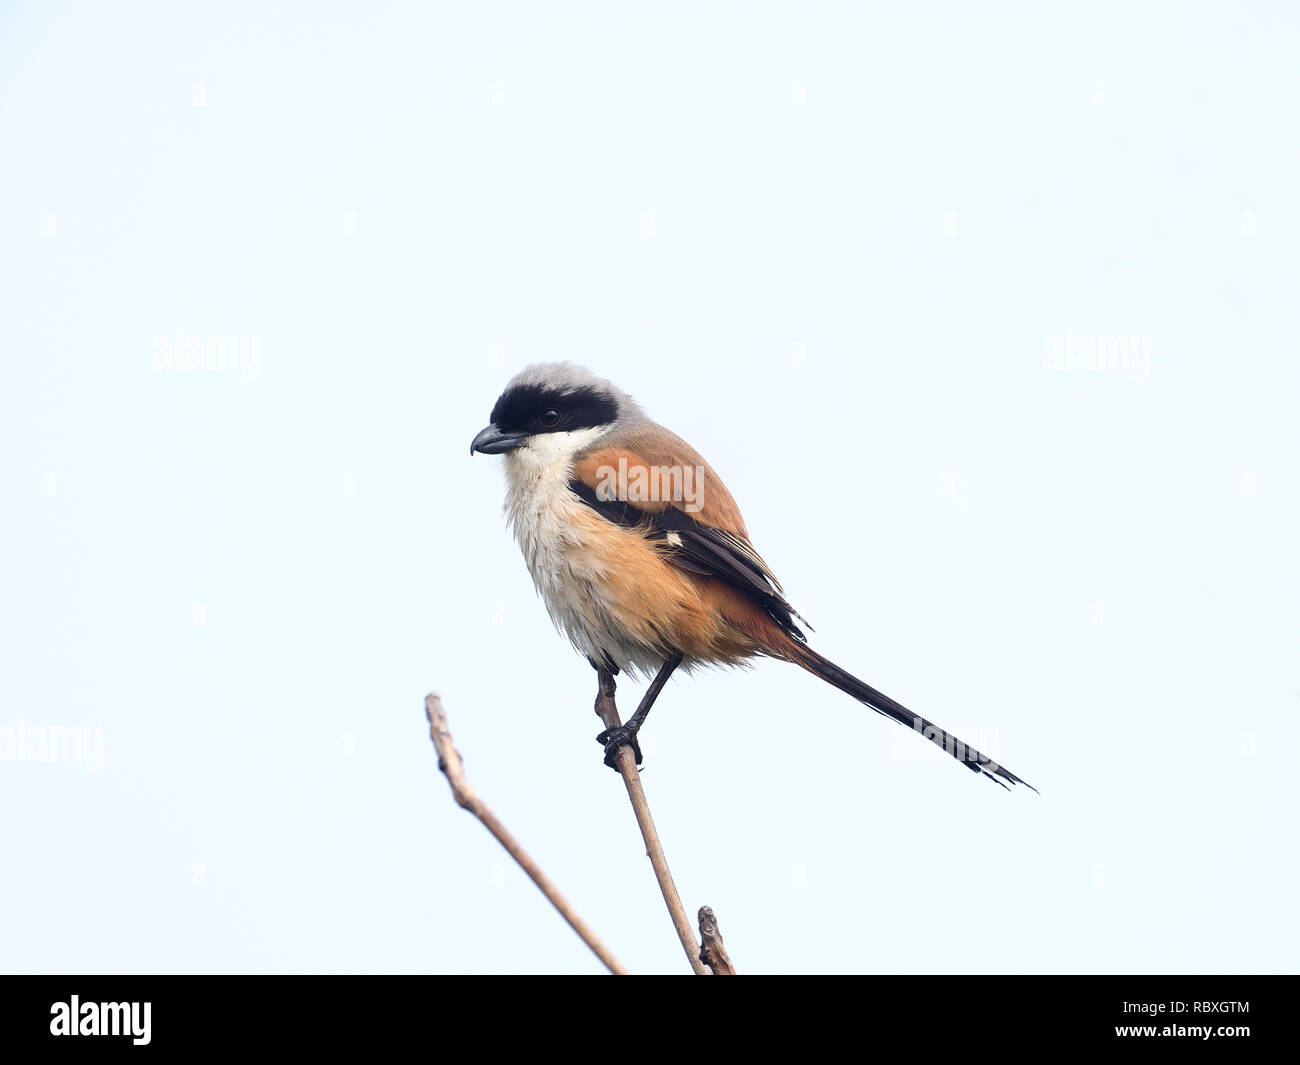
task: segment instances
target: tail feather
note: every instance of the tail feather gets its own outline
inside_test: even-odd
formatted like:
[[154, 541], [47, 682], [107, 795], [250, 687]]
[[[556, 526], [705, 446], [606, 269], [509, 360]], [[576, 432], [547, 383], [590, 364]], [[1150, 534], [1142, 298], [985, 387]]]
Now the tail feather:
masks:
[[805, 645], [792, 642], [786, 650], [785, 657], [881, 714], [919, 733], [946, 751], [968, 768], [1010, 790], [1007, 784], [1022, 784], [1037, 793], [1037, 789], [977, 750], [873, 688]]

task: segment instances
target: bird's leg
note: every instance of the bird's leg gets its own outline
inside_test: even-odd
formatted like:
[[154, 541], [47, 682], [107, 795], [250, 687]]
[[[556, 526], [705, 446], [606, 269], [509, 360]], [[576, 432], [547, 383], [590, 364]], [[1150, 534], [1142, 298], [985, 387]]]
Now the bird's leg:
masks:
[[[659, 694], [673, 672], [682, 661], [683, 656], [679, 654], [666, 660], [649, 686], [636, 711], [626, 723], [603, 731], [597, 737], [597, 741], [605, 745], [604, 763], [617, 771], [617, 754], [620, 747], [627, 745], [631, 746], [637, 765], [643, 761], [637, 735]], [[614, 688], [613, 676], [600, 670], [601, 690], [597, 700], [598, 706], [606, 694], [606, 679], [608, 679], [608, 696], [612, 703]]]
[[615, 698], [616, 686], [615, 675], [618, 668], [589, 659], [598, 676], [598, 689], [594, 707], [595, 712], [607, 726], [620, 720]]
[[610, 712], [617, 721], [617, 707], [615, 701], [616, 684], [614, 671], [592, 661], [593, 668], [598, 672], [598, 690], [595, 702], [595, 712], [604, 721], [610, 720]]

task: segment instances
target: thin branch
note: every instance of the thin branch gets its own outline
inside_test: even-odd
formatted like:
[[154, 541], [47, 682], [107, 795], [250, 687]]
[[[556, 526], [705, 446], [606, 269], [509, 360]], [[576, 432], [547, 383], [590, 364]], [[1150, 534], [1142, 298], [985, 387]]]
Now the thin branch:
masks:
[[[618, 770], [622, 776], [661, 891], [680, 941], [694, 972], [698, 975], [710, 975], [709, 970], [699, 958], [700, 948], [675, 886], [653, 821], [631, 747], [624, 744], [617, 752]], [[598, 669], [599, 689], [594, 708], [608, 729], [616, 729], [622, 724], [615, 700], [615, 683], [613, 675], [604, 669]]]
[[698, 919], [702, 943], [700, 954], [700, 961], [707, 965], [714, 975], [736, 975], [735, 969], [725, 949], [715, 915], [710, 907], [704, 906], [699, 909]]
[[465, 776], [462, 760], [455, 748], [440, 698], [435, 692], [426, 696], [425, 707], [430, 729], [430, 736], [438, 755], [438, 765], [450, 784], [453, 796], [457, 804], [477, 817], [522, 868], [567, 922], [612, 973], [623, 976], [627, 971], [511, 834], [472, 789]]

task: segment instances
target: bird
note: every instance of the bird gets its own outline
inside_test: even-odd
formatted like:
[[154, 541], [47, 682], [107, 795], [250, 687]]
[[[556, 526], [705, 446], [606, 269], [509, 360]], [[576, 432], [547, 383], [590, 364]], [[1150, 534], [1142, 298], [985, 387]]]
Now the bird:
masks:
[[776, 576], [755, 549], [737, 503], [711, 465], [686, 441], [650, 418], [633, 396], [573, 361], [530, 364], [510, 379], [491, 410], [490, 423], [473, 438], [469, 454], [503, 455], [507, 487], [504, 510], [536, 588], [554, 624], [601, 675], [654, 675], [645, 699], [629, 721], [596, 737], [605, 747], [605, 764], [617, 769], [619, 748], [630, 745], [638, 765], [643, 761], [637, 734], [657, 696], [675, 670], [747, 664], [766, 657], [794, 664], [884, 716], [931, 740], [969, 769], [1007, 789], [1026, 782], [984, 754], [864, 682], [811, 648], [803, 628], [812, 628], [792, 606]]

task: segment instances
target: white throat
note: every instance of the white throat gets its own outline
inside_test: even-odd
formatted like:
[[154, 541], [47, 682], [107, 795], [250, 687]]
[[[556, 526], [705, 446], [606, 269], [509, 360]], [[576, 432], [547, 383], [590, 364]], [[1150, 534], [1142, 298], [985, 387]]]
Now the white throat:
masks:
[[569, 489], [574, 457], [609, 430], [605, 427], [533, 436], [526, 445], [505, 454], [508, 487], [505, 509], [535, 585], [554, 621], [580, 652], [596, 661], [607, 657], [623, 668], [655, 669], [664, 656], [622, 635], [619, 624], [605, 611], [600, 590], [606, 581], [608, 561], [603, 551], [583, 542], [585, 504]]
[[513, 490], [517, 488], [521, 478], [527, 480], [538, 477], [557, 476], [567, 485], [568, 473], [575, 455], [587, 447], [607, 431], [607, 427], [595, 427], [572, 431], [540, 434], [529, 437], [524, 445], [507, 453], [505, 457], [506, 472]]
[[505, 509], [516, 537], [524, 553], [535, 580], [539, 578], [538, 567], [554, 564], [553, 554], [566, 539], [573, 510], [583, 506], [569, 488], [575, 456], [605, 432], [605, 428], [588, 428], [575, 431], [533, 435], [524, 445], [505, 454], [505, 469], [508, 485]]

